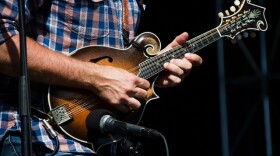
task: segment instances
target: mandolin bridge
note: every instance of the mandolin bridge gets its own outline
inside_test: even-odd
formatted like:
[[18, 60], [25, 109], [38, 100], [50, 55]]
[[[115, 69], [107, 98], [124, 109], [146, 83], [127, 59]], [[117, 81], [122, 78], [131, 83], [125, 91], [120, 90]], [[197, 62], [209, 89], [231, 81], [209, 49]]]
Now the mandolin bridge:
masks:
[[72, 119], [71, 115], [68, 113], [66, 107], [65, 109], [65, 105], [61, 105], [61, 106], [55, 108], [48, 113], [53, 117], [54, 122], [58, 125], [60, 125]]

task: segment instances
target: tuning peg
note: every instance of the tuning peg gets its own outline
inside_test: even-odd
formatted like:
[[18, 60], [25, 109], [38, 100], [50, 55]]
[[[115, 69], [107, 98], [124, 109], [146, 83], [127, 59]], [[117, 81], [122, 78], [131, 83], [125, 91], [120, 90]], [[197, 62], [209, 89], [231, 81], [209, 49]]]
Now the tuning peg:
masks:
[[236, 39], [232, 39], [231, 42], [232, 44], [236, 44], [237, 40], [236, 42]]
[[250, 35], [246, 32], [243, 32], [243, 37], [246, 38]]
[[242, 39], [242, 35], [238, 34], [236, 37], [237, 40], [241, 40]]
[[253, 39], [254, 38], [256, 37], [256, 33], [255, 32], [251, 32], [250, 35]]
[[218, 16], [220, 18], [224, 17], [224, 15], [221, 11], [220, 13], [219, 11]]
[[238, 6], [240, 5], [240, 1], [239, 0], [235, 0], [234, 3], [237, 7]]
[[228, 17], [230, 15], [228, 10], [225, 10], [225, 13]]
[[236, 10], [237, 9], [233, 6], [231, 6], [230, 9], [230, 11], [234, 13]]

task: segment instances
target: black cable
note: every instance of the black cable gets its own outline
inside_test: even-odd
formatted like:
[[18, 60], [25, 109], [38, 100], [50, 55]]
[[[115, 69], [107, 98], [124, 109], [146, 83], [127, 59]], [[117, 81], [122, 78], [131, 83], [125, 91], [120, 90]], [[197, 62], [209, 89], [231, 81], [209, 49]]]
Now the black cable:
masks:
[[[51, 137], [55, 139], [56, 141], [56, 145], [54, 150], [51, 154], [51, 156], [53, 156], [58, 152], [60, 144], [57, 133], [54, 131], [49, 123], [51, 120], [52, 122], [52, 117], [46, 113], [42, 111], [32, 107], [32, 111], [35, 113], [32, 114], [35, 114], [39, 116], [41, 118], [45, 118], [42, 121], [44, 127]], [[36, 111], [36, 114], [35, 112], [33, 111]]]
[[56, 146], [52, 154], [50, 155], [53, 156], [58, 152], [60, 144], [58, 137], [58, 136], [55, 137], [56, 141]]

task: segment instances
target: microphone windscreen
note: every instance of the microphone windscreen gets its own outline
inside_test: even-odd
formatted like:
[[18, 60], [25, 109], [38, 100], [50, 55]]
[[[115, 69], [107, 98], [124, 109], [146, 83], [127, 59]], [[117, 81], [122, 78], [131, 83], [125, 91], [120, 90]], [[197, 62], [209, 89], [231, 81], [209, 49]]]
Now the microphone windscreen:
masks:
[[105, 109], [96, 109], [94, 110], [88, 114], [87, 118], [86, 119], [86, 125], [87, 129], [93, 132], [100, 132], [98, 133], [102, 132], [101, 128], [100, 127], [100, 123], [101, 119], [104, 115], [108, 115], [112, 116], [112, 113], [109, 111]]

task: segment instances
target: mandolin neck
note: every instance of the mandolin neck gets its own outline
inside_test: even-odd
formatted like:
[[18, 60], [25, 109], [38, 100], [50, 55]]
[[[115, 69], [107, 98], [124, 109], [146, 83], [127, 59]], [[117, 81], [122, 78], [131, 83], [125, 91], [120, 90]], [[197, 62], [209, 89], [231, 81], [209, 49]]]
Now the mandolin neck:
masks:
[[139, 74], [138, 76], [142, 78], [148, 79], [152, 77], [162, 71], [164, 68], [163, 64], [170, 61], [170, 60], [179, 58], [183, 58], [186, 53], [194, 53], [214, 42], [221, 38], [221, 36], [218, 32], [216, 27], [213, 29], [208, 31], [194, 38], [189, 40], [185, 43], [174, 48], [159, 55], [157, 55], [146, 60], [139, 64]]

